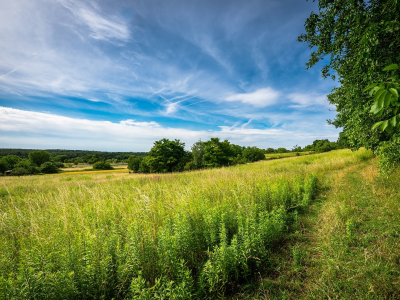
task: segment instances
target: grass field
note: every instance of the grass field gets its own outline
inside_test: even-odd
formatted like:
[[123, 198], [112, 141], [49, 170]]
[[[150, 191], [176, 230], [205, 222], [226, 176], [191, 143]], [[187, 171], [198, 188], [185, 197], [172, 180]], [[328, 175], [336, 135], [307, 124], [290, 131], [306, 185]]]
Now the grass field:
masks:
[[400, 283], [399, 262], [399, 184], [398, 176], [385, 181], [376, 179], [376, 162], [371, 152], [364, 150], [356, 152], [342, 150], [321, 154], [267, 161], [233, 167], [171, 174], [132, 174], [113, 171], [79, 174], [75, 172], [44, 176], [0, 177], [0, 299], [213, 299], [222, 297], [266, 299], [313, 299], [317, 298], [346, 299], [398, 299]]

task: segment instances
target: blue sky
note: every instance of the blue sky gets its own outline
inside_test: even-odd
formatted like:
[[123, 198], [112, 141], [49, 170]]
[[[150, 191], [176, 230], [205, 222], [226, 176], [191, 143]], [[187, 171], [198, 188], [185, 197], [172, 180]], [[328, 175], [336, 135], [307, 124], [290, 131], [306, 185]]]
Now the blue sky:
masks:
[[305, 66], [311, 50], [295, 40], [304, 30], [304, 23], [310, 12], [318, 10], [316, 3], [304, 0], [202, 1], [186, 0], [112, 0], [93, 1], [71, 0], [0, 0], [0, 148], [71, 149], [118, 151], [148, 151], [155, 140], [163, 138], [180, 139], [188, 148], [199, 139], [205, 140], [216, 136], [234, 143], [247, 146], [292, 148], [296, 144], [304, 146], [317, 139], [337, 140], [339, 130], [327, 124], [325, 120], [334, 118], [335, 110], [326, 99], [326, 95], [337, 83], [331, 80], [323, 80], [320, 75], [321, 65], [306, 71]]

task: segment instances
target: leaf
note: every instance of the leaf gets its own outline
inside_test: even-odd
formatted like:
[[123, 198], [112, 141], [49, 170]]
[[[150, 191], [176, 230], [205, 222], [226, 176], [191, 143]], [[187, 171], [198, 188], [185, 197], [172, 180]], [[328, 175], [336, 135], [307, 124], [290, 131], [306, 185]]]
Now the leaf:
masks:
[[395, 116], [391, 118], [390, 123], [393, 127], [396, 127], [397, 123], [397, 116]]
[[385, 122], [384, 120], [380, 126], [380, 129], [383, 131], [387, 128], [388, 124], [388, 120], [385, 120]]
[[400, 67], [396, 64], [393, 64], [391, 65], [390, 65], [384, 68], [383, 71], [387, 71], [400, 69], [398, 68]]
[[384, 89], [379, 89], [375, 94], [374, 98], [376, 99], [374, 100], [378, 100], [379, 98], [382, 94], [383, 93], [387, 90]]
[[388, 92], [385, 94], [384, 105], [386, 107], [388, 107], [390, 105], [392, 94]]
[[388, 131], [386, 132], [391, 133], [392, 129], [392, 127], [390, 123], [389, 123], [387, 127], [386, 126], [385, 131]]
[[395, 88], [390, 88], [389, 90], [392, 94], [394, 96], [397, 98], [399, 97], [398, 92]]
[[373, 104], [375, 105], [372, 105], [370, 112], [371, 113], [377, 113], [375, 111], [378, 109], [377, 104]]
[[383, 121], [381, 121], [376, 123], [372, 126], [372, 130], [376, 129], [377, 127], [383, 123]]
[[378, 85], [378, 83], [371, 83], [373, 84], [369, 84], [363, 91], [363, 92], [367, 91], [367, 90], [372, 88]]
[[384, 100], [385, 100], [385, 96], [387, 92], [385, 89], [384, 92], [380, 94], [379, 98], [377, 99], [378, 101], [378, 107], [383, 108]]

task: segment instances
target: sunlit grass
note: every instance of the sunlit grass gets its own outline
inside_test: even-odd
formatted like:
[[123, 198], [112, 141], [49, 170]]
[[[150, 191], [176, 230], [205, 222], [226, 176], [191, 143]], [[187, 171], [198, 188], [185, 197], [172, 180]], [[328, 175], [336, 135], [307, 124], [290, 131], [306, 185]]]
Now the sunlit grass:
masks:
[[337, 171], [356, 163], [371, 155], [365, 150], [353, 153], [347, 150], [283, 160], [273, 160], [232, 167], [171, 174], [130, 174], [123, 170], [85, 172], [81, 174], [74, 172], [58, 175], [15, 177], [0, 177], [0, 292], [4, 298], [41, 298], [88, 299], [136, 297], [155, 297], [156, 290], [163, 295], [190, 295], [194, 297], [211, 297], [235, 290], [235, 285], [248, 281], [269, 266], [268, 255], [285, 235], [293, 219], [293, 213], [306, 208], [314, 195], [315, 177], [323, 182], [326, 174]]

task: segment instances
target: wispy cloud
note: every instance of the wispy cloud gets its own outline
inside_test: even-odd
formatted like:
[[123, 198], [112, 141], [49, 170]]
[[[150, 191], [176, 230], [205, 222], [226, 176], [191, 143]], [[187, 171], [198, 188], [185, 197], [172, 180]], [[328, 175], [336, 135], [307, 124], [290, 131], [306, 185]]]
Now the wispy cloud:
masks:
[[244, 103], [253, 105], [255, 107], [264, 107], [272, 105], [276, 103], [280, 95], [281, 94], [277, 91], [269, 87], [261, 89], [260, 89], [254, 92], [248, 93], [241, 93], [232, 95], [224, 99], [227, 101], [239, 101]]
[[90, 36], [96, 39], [105, 40], [115, 39], [124, 41], [128, 40], [130, 36], [128, 27], [121, 17], [113, 16], [112, 19], [109, 17], [107, 18], [102, 16], [91, 7], [86, 7], [82, 1], [64, 0], [58, 0], [59, 3], [71, 11], [79, 20], [85, 24], [90, 28], [91, 32]]

